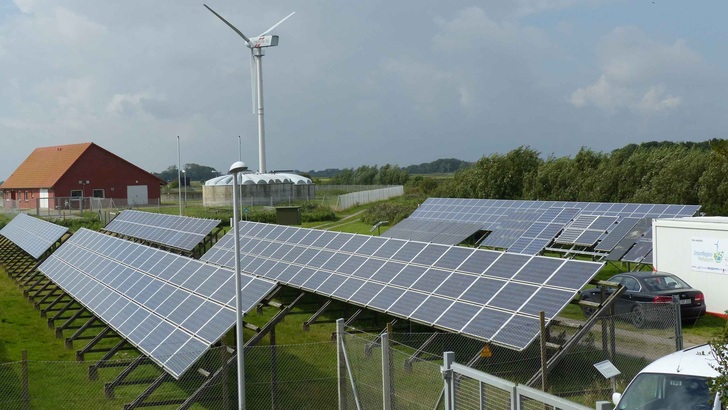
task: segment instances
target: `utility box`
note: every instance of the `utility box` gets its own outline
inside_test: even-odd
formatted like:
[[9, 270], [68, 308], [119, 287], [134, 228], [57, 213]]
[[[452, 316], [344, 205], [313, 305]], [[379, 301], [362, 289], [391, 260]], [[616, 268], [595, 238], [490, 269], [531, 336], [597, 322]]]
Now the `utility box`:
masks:
[[728, 217], [690, 217], [689, 218], [653, 219], [653, 265], [656, 270], [672, 273], [683, 279], [694, 288], [704, 293], [707, 312], [724, 315], [728, 309], [728, 249]]
[[276, 220], [277, 224], [284, 225], [302, 225], [301, 211], [299, 206], [289, 206], [287, 207], [276, 207]]

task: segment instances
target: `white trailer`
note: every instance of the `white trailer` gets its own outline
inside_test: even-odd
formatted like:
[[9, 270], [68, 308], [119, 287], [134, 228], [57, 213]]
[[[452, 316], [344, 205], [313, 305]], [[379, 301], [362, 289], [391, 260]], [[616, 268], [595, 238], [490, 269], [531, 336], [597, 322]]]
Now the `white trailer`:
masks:
[[653, 219], [653, 265], [656, 270], [672, 273], [680, 277], [686, 281], [693, 287], [700, 290], [704, 293], [707, 312], [723, 315], [728, 311], [728, 217], [690, 217], [688, 218], [660, 219]]

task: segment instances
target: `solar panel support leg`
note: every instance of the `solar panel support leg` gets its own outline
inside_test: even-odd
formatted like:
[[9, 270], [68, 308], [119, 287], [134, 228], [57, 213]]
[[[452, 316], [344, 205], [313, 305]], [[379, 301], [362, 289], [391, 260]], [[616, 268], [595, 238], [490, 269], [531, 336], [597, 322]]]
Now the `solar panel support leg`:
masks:
[[[209, 387], [217, 384], [219, 378], [223, 378], [227, 376], [227, 368], [236, 363], [237, 359], [236, 354], [231, 355], [227, 361], [219, 368], [181, 404], [178, 410], [187, 410], [202, 397], [203, 394]], [[245, 342], [245, 349], [251, 346], [255, 346], [270, 330], [276, 324], [283, 320], [290, 311], [300, 300], [306, 293], [302, 292], [289, 304], [264, 325], [260, 332], [256, 334]]]
[[[41, 275], [39, 271], [35, 270], [33, 275], [32, 275], [25, 280], [21, 285], [21, 287], [24, 287], [29, 286], [29, 288], [23, 291], [24, 295], [24, 296], [28, 297], [29, 292], [38, 284], [45, 278]], [[38, 276], [41, 276], [31, 285], [29, 285], [31, 281], [32, 280]]]
[[363, 311], [363, 309], [358, 309], [344, 324], [345, 327], [347, 327], [351, 325], [351, 323], [353, 323]]
[[107, 326], [98, 334], [83, 348], [77, 351], [76, 352], [76, 361], [84, 361], [84, 354], [89, 351], [100, 341], [106, 337], [111, 330], [112, 329]]
[[365, 356], [370, 358], [373, 348], [379, 344], [381, 339], [384, 334], [390, 334], [393, 332], [392, 327], [397, 322], [396, 318], [389, 322], [388, 322], [386, 326], [378, 335], [375, 339], [368, 343], [365, 347]]
[[309, 331], [310, 327], [311, 324], [315, 323], [316, 319], [327, 309], [332, 302], [332, 300], [328, 299], [307, 321], [303, 322], [303, 323], [302, 327], [304, 331]]
[[135, 359], [112, 381], [104, 384], [104, 392], [107, 399], [113, 400], [115, 397], [114, 391], [116, 386], [121, 385], [126, 378], [140, 365], [145, 363], [147, 360], [147, 356], [141, 355]]
[[[568, 340], [562, 344], [561, 349], [557, 352], [547, 361], [546, 372], [550, 372], [565, 356], [575, 344], [576, 344], [590, 331], [592, 327], [600, 317], [604, 309], [608, 308], [623, 294], [626, 289], [625, 287], [620, 285], [607, 299], [602, 302], [603, 307], [592, 314], [578, 331]], [[533, 387], [541, 378], [541, 370], [538, 370], [525, 384], [530, 387]]]
[[405, 371], [411, 372], [414, 361], [419, 358], [427, 347], [438, 337], [440, 333], [435, 332], [407, 359], [405, 360], [404, 365]]
[[[74, 305], [75, 301], [72, 299], [51, 318], [48, 320], [48, 324], [49, 328], [53, 328], [56, 320], [57, 320], [69, 309]], [[65, 329], [65, 326], [74, 320], [83, 313], [84, 309], [79, 309], [64, 325], [56, 329], [56, 338], [62, 338], [62, 330]]]
[[[96, 316], [92, 317], [83, 325], [70, 337], [65, 340], [65, 344], [66, 348], [71, 349], [73, 348], [73, 340], [74, 340], [97, 320]], [[70, 318], [69, 321], [71, 320]]]
[[[13, 278], [17, 281], [23, 280], [26, 276], [32, 272], [34, 272], [41, 263], [42, 262], [38, 262], [33, 265], [30, 269], [25, 271], [21, 274]], [[13, 277], [13, 275], [9, 272], [8, 271], [9, 276]]]
[[[58, 296], [58, 293], [55, 293], [60, 289], [56, 287], [56, 288], [52, 289], [46, 294], [38, 301], [34, 303], [34, 307], [38, 309], [41, 309], [41, 305], [47, 302], [51, 297]], [[44, 290], [47, 286], [52, 284], [52, 282], [49, 282], [49, 284], [45, 286], [44, 285]]]
[[48, 280], [44, 276], [40, 276], [38, 279], [31, 287], [24, 291], [25, 296], [30, 300], [28, 301], [33, 302], [36, 297], [40, 296], [40, 293], [46, 290], [48, 286], [49, 286], [53, 283], [49, 281], [43, 284], [44, 280]]
[[88, 374], [89, 380], [94, 381], [98, 379], [98, 369], [104, 365], [109, 359], [124, 347], [127, 343], [125, 339], [123, 339], [110, 350], [98, 361], [94, 364], [89, 367]]
[[57, 304], [61, 302], [64, 297], [66, 296], [66, 292], [61, 292], [56, 299], [55, 299], [45, 308], [41, 310], [41, 317], [43, 318], [47, 317], [47, 313], [51, 311]]
[[144, 401], [158, 388], [171, 377], [168, 373], [164, 372], [133, 401], [130, 403], [128, 403], [123, 406], [124, 410], [130, 410], [139, 407], [143, 406]]

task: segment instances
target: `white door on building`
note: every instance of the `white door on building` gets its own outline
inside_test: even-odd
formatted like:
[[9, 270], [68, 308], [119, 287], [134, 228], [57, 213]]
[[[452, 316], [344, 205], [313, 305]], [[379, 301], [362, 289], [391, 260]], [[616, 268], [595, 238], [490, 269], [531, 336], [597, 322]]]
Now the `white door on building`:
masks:
[[146, 185], [133, 185], [127, 186], [127, 196], [128, 206], [148, 205], [148, 190]]
[[40, 189], [39, 196], [40, 201], [39, 202], [39, 207], [42, 209], [48, 209], [48, 189]]

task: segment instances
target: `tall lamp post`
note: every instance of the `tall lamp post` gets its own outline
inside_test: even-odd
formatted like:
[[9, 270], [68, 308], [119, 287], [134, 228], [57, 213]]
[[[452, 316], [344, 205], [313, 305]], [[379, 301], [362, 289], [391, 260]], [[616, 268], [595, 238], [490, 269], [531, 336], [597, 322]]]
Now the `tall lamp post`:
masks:
[[238, 176], [240, 172], [247, 170], [247, 166], [241, 161], [237, 161], [230, 166], [229, 172], [233, 177], [233, 196], [233, 220], [234, 242], [235, 266], [236, 324], [236, 343], [237, 361], [238, 383], [238, 409], [245, 410], [244, 366], [243, 320], [242, 302], [241, 297], [241, 280], [239, 222], [238, 206], [237, 202]]
[[184, 168], [182, 171], [183, 176], [183, 180], [182, 180], [184, 187], [184, 204], [186, 207], [187, 197], [187, 182], [186, 171]]
[[83, 210], [83, 204], [85, 193], [85, 185], [89, 184], [91, 182], [88, 180], [79, 180], [79, 184], [82, 186], [80, 202], [79, 209], [81, 213]]

